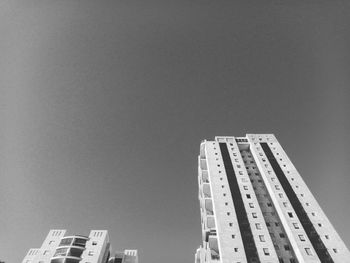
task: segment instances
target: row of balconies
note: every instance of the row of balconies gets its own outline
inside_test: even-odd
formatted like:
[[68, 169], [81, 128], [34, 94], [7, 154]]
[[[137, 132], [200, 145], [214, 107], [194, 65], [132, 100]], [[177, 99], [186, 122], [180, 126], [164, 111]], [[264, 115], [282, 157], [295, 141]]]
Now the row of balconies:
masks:
[[81, 256], [84, 250], [85, 250], [85, 246], [88, 239], [88, 237], [80, 236], [69, 236], [71, 237], [66, 237], [62, 239], [51, 260], [51, 263], [77, 263], [81, 260]]
[[213, 203], [210, 184], [209, 181], [209, 176], [207, 162], [204, 149], [204, 143], [203, 146], [201, 144], [200, 155], [198, 158], [199, 167], [198, 168], [199, 197], [201, 214], [202, 232], [204, 255], [205, 262], [219, 261], [220, 259], [217, 237], [216, 232], [217, 234], [213, 207]]

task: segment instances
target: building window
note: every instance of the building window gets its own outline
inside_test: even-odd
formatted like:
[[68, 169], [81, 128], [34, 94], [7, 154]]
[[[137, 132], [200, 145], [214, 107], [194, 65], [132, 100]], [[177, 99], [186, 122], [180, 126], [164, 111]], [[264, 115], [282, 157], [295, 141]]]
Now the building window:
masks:
[[249, 203], [249, 207], [252, 208], [254, 208], [254, 204], [253, 203]]
[[269, 251], [268, 248], [263, 248], [264, 253], [265, 255], [269, 255]]
[[259, 235], [259, 238], [261, 242], [265, 242], [265, 240], [264, 235]]
[[293, 218], [293, 213], [292, 212], [288, 212], [288, 216], [291, 218]]
[[252, 217], [255, 218], [257, 218], [257, 214], [256, 213], [252, 213]]
[[305, 241], [305, 237], [303, 235], [299, 235], [299, 239], [302, 241]]
[[279, 235], [281, 238], [285, 238], [285, 234], [284, 233], [280, 233]]
[[284, 249], [287, 251], [291, 250], [289, 249], [291, 248], [287, 245], [284, 245]]
[[262, 228], [260, 223], [256, 223], [256, 229], [261, 230]]
[[293, 225], [295, 229], [299, 229], [299, 227], [298, 223], [293, 223]]
[[305, 248], [306, 254], [308, 255], [312, 255], [311, 249], [309, 248]]

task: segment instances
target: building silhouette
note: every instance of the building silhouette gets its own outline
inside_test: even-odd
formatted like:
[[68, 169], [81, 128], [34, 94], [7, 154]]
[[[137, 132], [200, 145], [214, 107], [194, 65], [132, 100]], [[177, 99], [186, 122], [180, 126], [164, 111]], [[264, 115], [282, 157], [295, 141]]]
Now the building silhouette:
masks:
[[40, 248], [31, 248], [21, 263], [108, 263], [138, 263], [138, 259], [137, 250], [126, 250], [123, 252], [118, 252], [111, 256], [111, 248], [108, 233], [106, 230], [92, 230], [88, 236], [74, 235], [66, 236], [66, 230], [50, 230], [45, 240]]
[[319, 263], [339, 263], [350, 262], [350, 253], [288, 157], [273, 134], [249, 134], [244, 137], [216, 137], [214, 141], [203, 141], [200, 146], [198, 175], [202, 231], [202, 245], [196, 250], [195, 263], [209, 262], [232, 263], [260, 262], [269, 263]]

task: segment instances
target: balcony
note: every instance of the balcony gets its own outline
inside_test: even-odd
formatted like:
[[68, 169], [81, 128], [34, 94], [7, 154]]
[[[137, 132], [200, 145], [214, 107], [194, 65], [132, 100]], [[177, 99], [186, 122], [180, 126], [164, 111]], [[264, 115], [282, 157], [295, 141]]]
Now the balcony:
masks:
[[50, 262], [51, 263], [79, 263], [81, 260], [81, 258], [71, 257], [62, 257], [58, 258], [52, 258]]
[[211, 199], [207, 198], [205, 198], [204, 201], [206, 213], [208, 215], [214, 215], [213, 210], [213, 204]]
[[202, 159], [206, 158], [205, 151], [205, 145], [203, 142], [200, 146], [200, 158], [204, 158]]
[[211, 198], [211, 192], [210, 185], [208, 183], [204, 183], [203, 186], [203, 193], [205, 198]]
[[207, 227], [210, 229], [215, 229], [216, 225], [215, 222], [215, 218], [212, 216], [207, 216]]
[[61, 241], [59, 245], [59, 247], [64, 246], [72, 246], [85, 247], [86, 242], [88, 239], [88, 237], [80, 236], [68, 236], [70, 237], [65, 237], [61, 239]]
[[57, 248], [55, 253], [53, 257], [63, 257], [67, 256], [71, 257], [80, 258], [84, 249], [85, 248], [77, 247], [59, 247], [61, 248]]
[[211, 259], [214, 260], [220, 260], [220, 256], [218, 244], [217, 237], [215, 236], [210, 235], [208, 240], [210, 252], [211, 254]]
[[209, 183], [209, 178], [208, 171], [204, 170], [203, 172], [202, 170], [202, 182], [205, 183]]
[[200, 158], [199, 161], [199, 165], [201, 170], [204, 171], [202, 170], [207, 170], [207, 164], [206, 159], [204, 159]]

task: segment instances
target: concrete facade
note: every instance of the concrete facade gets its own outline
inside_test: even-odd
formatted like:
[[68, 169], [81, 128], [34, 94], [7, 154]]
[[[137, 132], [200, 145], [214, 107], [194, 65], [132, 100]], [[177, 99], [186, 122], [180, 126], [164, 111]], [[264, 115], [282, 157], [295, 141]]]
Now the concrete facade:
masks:
[[22, 263], [108, 263], [138, 263], [138, 257], [137, 250], [126, 250], [123, 252], [116, 253], [116, 255], [111, 256], [111, 248], [108, 233], [106, 230], [91, 230], [89, 236], [73, 235], [66, 236], [66, 230], [50, 230], [45, 240], [40, 248], [34, 248], [29, 250]]
[[322, 210], [273, 134], [249, 134], [244, 137], [216, 137], [214, 141], [203, 141], [200, 146], [200, 153], [198, 159], [198, 176], [203, 244], [196, 250], [195, 263], [213, 262], [232, 263], [259, 262], [270, 263], [274, 262], [287, 263], [317, 263], [350, 262], [350, 253]]

